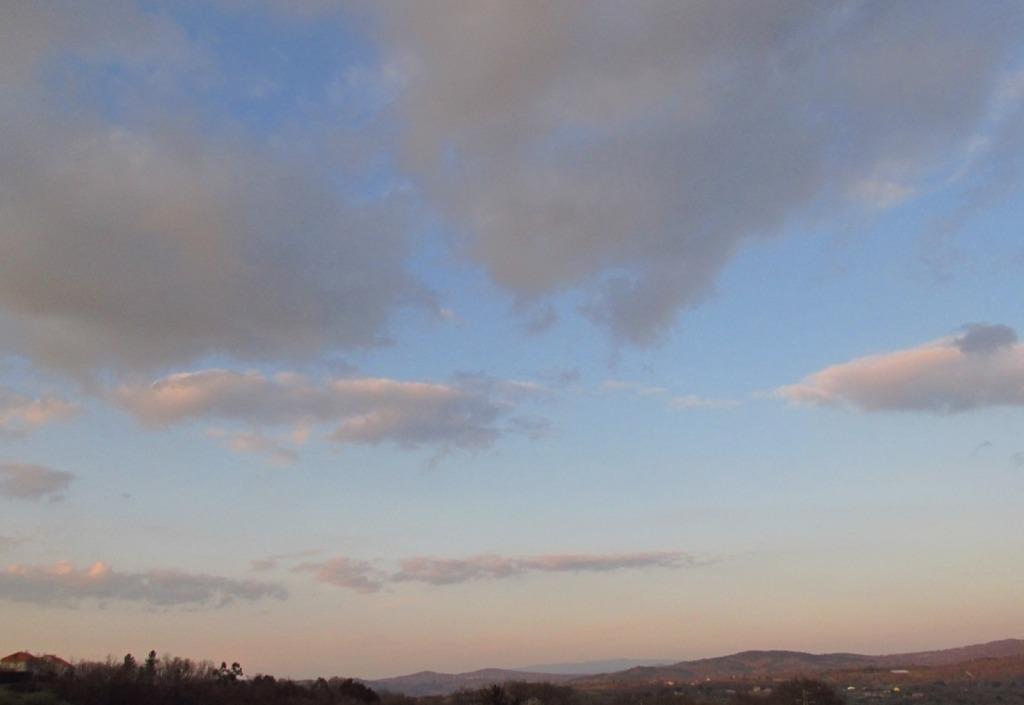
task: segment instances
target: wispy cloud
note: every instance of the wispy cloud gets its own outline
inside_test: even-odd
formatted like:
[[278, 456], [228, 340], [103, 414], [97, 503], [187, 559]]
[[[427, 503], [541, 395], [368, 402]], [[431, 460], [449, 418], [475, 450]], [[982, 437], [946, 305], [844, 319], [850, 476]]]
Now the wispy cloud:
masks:
[[953, 413], [994, 406], [1024, 406], [1024, 348], [1011, 328], [1001, 325], [973, 324], [966, 327], [963, 333], [917, 347], [864, 357], [826, 368], [807, 377], [799, 383], [776, 389], [777, 395], [795, 404], [849, 405], [865, 411], [924, 411], [942, 413]]
[[63, 493], [74, 479], [73, 473], [39, 465], [23, 463], [0, 463], [0, 496], [17, 499], [36, 500], [48, 499], [53, 502], [62, 499]]
[[547, 573], [560, 572], [603, 572], [652, 567], [676, 569], [695, 567], [700, 561], [692, 555], [680, 552], [648, 552], [642, 553], [608, 554], [553, 554], [519, 558], [488, 554], [462, 559], [423, 557], [411, 558], [400, 561], [400, 570], [391, 578], [397, 582], [414, 581], [440, 585], [487, 579], [497, 579], [537, 572]]
[[282, 444], [272, 437], [251, 431], [230, 431], [218, 428], [208, 429], [207, 434], [212, 438], [219, 440], [227, 447], [237, 453], [254, 454], [267, 456], [273, 463], [281, 465], [288, 465], [296, 463], [299, 457], [297, 451]]
[[644, 384], [621, 380], [613, 379], [602, 382], [601, 389], [607, 392], [615, 392], [629, 394], [634, 396], [658, 399], [664, 402], [667, 408], [674, 410], [705, 409], [722, 409], [731, 408], [739, 405], [738, 401], [726, 399], [707, 398], [692, 394], [678, 394], [663, 386]]
[[[506, 431], [518, 431], [523, 425], [515, 423], [513, 413], [522, 400], [544, 393], [542, 388], [530, 382], [503, 382], [475, 376], [460, 376], [450, 383], [405, 381], [383, 378], [334, 378], [318, 381], [290, 372], [269, 376], [262, 373], [213, 369], [172, 375], [146, 385], [123, 385], [113, 392], [112, 399], [147, 425], [158, 426], [197, 420], [216, 420], [240, 423], [256, 429], [282, 426], [292, 428], [292, 440], [301, 442], [311, 426], [328, 426], [326, 437], [338, 443], [375, 444], [388, 442], [407, 447], [426, 445], [461, 448], [487, 447]], [[237, 433], [220, 430], [216, 433], [238, 452], [262, 452], [283, 461], [292, 459], [294, 453], [281, 442], [252, 431]]]
[[32, 398], [21, 395], [8, 388], [0, 386], [0, 436], [21, 436], [26, 435], [48, 424], [68, 419], [78, 413], [79, 409], [78, 405], [69, 401], [49, 396]]
[[702, 408], [711, 409], [723, 409], [735, 407], [739, 405], [738, 401], [726, 399], [717, 399], [701, 397], [696, 395], [675, 395], [670, 398], [668, 402], [670, 408], [677, 409], [698, 409]]
[[86, 568], [78, 568], [71, 563], [62, 562], [49, 566], [12, 564], [0, 573], [0, 599], [37, 604], [71, 606], [86, 600], [101, 602], [118, 601], [143, 603], [158, 607], [188, 606], [193, 607], [222, 607], [237, 600], [254, 601], [267, 598], [286, 599], [287, 591], [278, 584], [254, 580], [240, 580], [219, 576], [170, 570], [152, 570], [140, 572], [117, 572], [105, 563], [97, 562]]
[[305, 563], [297, 567], [294, 571], [311, 573], [317, 581], [366, 593], [380, 591], [386, 584], [415, 582], [436, 585], [447, 585], [482, 580], [504, 579], [531, 573], [562, 573], [609, 572], [636, 569], [656, 568], [677, 570], [696, 567], [713, 563], [714, 559], [678, 551], [601, 554], [548, 554], [520, 557], [485, 554], [463, 558], [447, 558], [420, 556], [400, 559], [396, 570], [390, 573], [371, 562], [342, 557], [326, 561]]
[[271, 555], [264, 558], [252, 560], [249, 564], [254, 571], [265, 571], [276, 570], [281, 562], [285, 562], [313, 556], [323, 552], [318, 549], [312, 549], [310, 550], [298, 551]]
[[327, 561], [304, 563], [294, 568], [294, 572], [306, 572], [311, 573], [316, 581], [364, 593], [378, 592], [383, 586], [387, 576], [369, 562], [345, 557], [339, 557]]

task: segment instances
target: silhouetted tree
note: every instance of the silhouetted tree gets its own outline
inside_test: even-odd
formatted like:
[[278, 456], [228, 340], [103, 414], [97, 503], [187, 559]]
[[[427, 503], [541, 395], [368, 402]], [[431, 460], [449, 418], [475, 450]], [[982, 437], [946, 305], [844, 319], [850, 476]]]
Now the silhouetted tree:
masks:
[[144, 665], [144, 672], [147, 679], [152, 680], [156, 674], [156, 668], [158, 660], [155, 650], [151, 650], [148, 655]]
[[770, 705], [844, 705], [846, 701], [833, 687], [823, 681], [803, 678], [787, 681], [777, 685], [765, 701]]
[[124, 657], [122, 667], [124, 671], [132, 675], [136, 674], [137, 666], [137, 662], [131, 653], [127, 653]]
[[332, 679], [331, 683], [332, 687], [341, 697], [365, 703], [375, 703], [380, 700], [380, 696], [373, 690], [364, 684], [347, 677], [346, 679]]

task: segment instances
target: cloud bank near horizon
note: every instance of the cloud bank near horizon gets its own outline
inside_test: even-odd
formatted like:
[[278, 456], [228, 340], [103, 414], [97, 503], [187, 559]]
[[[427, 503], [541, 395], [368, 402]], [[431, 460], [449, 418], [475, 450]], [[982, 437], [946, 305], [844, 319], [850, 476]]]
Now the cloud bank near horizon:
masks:
[[950, 414], [997, 406], [1024, 406], [1024, 348], [1013, 329], [1002, 324], [969, 324], [961, 334], [912, 348], [863, 357], [828, 367], [805, 378], [799, 383], [778, 388], [776, 394], [794, 404], [849, 406], [868, 412], [888, 411], [927, 412]]
[[103, 603], [112, 601], [144, 603], [154, 607], [195, 607], [220, 608], [239, 600], [254, 601], [270, 598], [284, 600], [288, 591], [275, 583], [253, 580], [241, 580], [212, 575], [171, 570], [151, 570], [139, 572], [117, 572], [104, 562], [97, 562], [86, 568], [79, 568], [68, 562], [59, 562], [49, 566], [12, 564], [0, 572], [0, 599], [42, 605], [72, 606], [87, 600]]
[[439, 586], [486, 580], [498, 580], [534, 573], [601, 573], [644, 568], [685, 569], [710, 564], [714, 560], [679, 551], [597, 554], [547, 554], [523, 557], [512, 557], [495, 554], [482, 554], [466, 558], [412, 557], [398, 560], [398, 570], [390, 572], [379, 567], [373, 562], [344, 557], [338, 557], [324, 561], [303, 563], [293, 568], [293, 572], [310, 573], [316, 581], [364, 593], [378, 592], [388, 584], [413, 582]]

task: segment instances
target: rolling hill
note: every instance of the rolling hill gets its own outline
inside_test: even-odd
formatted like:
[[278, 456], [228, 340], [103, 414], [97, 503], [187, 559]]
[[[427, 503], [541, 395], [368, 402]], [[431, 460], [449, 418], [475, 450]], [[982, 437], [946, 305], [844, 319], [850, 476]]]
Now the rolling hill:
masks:
[[510, 681], [545, 682], [569, 684], [582, 690], [610, 690], [658, 684], [805, 676], [839, 673], [849, 674], [881, 669], [915, 669], [931, 673], [964, 671], [950, 668], [970, 661], [975, 668], [984, 668], [986, 661], [999, 662], [1006, 669], [1024, 663], [1024, 639], [1007, 639], [992, 642], [942, 650], [880, 655], [845, 653], [816, 654], [782, 650], [746, 651], [726, 656], [687, 661], [666, 665], [642, 666], [596, 675], [498, 669], [488, 669], [456, 674], [427, 671], [396, 677], [363, 681], [376, 689], [413, 696], [449, 694], [461, 689], [469, 689]]

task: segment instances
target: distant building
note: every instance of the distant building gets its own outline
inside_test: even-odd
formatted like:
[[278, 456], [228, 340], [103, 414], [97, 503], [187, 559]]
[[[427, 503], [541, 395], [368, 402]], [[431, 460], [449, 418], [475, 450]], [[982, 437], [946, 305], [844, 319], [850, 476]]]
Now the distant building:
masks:
[[26, 651], [20, 651], [0, 659], [0, 671], [11, 673], [19, 673], [33, 675], [61, 675], [70, 671], [74, 668], [69, 662], [57, 656], [49, 654], [40, 656], [34, 655]]
[[7, 656], [0, 660], [0, 670], [16, 672], [28, 672], [30, 663], [37, 658], [28, 652], [22, 651]]

